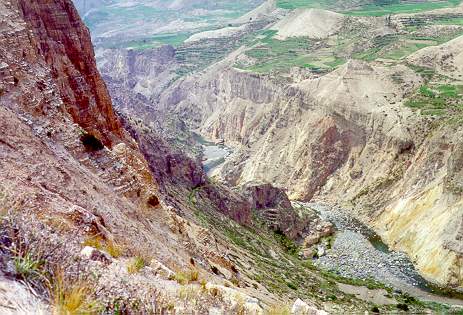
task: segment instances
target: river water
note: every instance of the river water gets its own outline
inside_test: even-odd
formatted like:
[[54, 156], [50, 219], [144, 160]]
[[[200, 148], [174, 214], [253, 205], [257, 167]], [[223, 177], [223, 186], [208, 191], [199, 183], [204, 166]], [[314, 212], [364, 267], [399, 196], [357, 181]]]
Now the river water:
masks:
[[203, 168], [206, 172], [208, 176], [213, 176], [215, 171], [225, 162], [227, 157], [232, 153], [232, 149], [224, 145], [213, 142], [206, 139], [200, 135], [195, 133], [194, 136], [195, 141], [201, 145], [203, 152], [203, 157], [202, 162]]

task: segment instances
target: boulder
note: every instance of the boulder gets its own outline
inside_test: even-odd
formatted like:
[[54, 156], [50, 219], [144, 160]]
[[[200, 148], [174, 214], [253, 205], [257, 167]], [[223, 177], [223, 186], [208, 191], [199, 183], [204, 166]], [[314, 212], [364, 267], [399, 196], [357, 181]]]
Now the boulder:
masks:
[[327, 315], [329, 314], [322, 310], [318, 310], [316, 307], [310, 306], [305, 302], [300, 299], [297, 299], [293, 305], [291, 310], [291, 314], [294, 315]]
[[111, 258], [108, 254], [90, 246], [86, 246], [80, 251], [81, 256], [87, 259], [101, 262], [105, 264], [109, 264], [110, 263], [112, 259]]

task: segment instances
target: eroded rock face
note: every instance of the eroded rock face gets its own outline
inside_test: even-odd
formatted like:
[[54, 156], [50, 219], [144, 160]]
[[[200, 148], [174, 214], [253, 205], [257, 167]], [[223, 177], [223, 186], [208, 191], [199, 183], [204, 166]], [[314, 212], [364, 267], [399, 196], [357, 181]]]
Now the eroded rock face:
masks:
[[[247, 198], [252, 208], [261, 219], [272, 229], [277, 233], [282, 233], [287, 237], [302, 244], [304, 248], [308, 249], [313, 245], [317, 244], [322, 238], [332, 234], [334, 230], [331, 224], [322, 220], [314, 213], [303, 212], [293, 207], [287, 195], [283, 189], [275, 187], [270, 184], [265, 184], [254, 182], [250, 182], [238, 188]], [[307, 239], [313, 239], [312, 243], [308, 244]]]
[[283, 190], [272, 186], [271, 184], [260, 184], [250, 182], [252, 183], [248, 183], [242, 188], [244, 193], [248, 196], [253, 208], [257, 209], [274, 208], [292, 208], [291, 203], [286, 194]]
[[83, 24], [71, 0], [39, 1], [25, 1], [17, 1], [24, 18], [29, 24], [34, 34], [34, 38], [37, 49], [36, 53], [41, 55], [50, 68], [54, 79], [57, 85], [66, 109], [71, 115], [75, 122], [80, 125], [89, 132], [93, 133], [101, 138], [105, 144], [110, 145], [115, 137], [121, 136], [122, 132], [120, 124], [113, 111], [110, 97], [103, 81], [96, 67], [93, 48], [88, 30]]

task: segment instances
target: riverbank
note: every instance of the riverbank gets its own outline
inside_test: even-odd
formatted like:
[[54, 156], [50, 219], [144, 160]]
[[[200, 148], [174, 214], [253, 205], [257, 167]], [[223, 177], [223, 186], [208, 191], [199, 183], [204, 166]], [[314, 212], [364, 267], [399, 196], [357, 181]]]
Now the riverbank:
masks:
[[422, 278], [406, 254], [399, 252], [391, 251], [372, 230], [351, 216], [341, 208], [319, 203], [306, 203], [294, 202], [296, 206], [309, 208], [317, 212], [322, 219], [331, 222], [337, 228], [336, 236], [331, 248], [327, 250], [325, 255], [313, 260], [314, 265], [323, 270], [334, 272], [342, 277], [367, 280], [371, 279], [383, 283], [397, 291], [404, 292], [420, 300], [451, 305], [463, 306], [463, 294], [455, 291], [450, 291], [448, 296], [439, 294], [444, 290]]

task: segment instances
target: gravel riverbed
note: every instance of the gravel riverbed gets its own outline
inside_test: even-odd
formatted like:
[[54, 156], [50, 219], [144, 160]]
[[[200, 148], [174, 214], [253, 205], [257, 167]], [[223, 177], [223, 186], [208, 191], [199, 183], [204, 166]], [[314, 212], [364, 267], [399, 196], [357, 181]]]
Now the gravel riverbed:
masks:
[[427, 288], [428, 282], [421, 277], [408, 257], [405, 253], [391, 251], [373, 231], [339, 207], [318, 203], [298, 203], [294, 204], [313, 209], [323, 220], [328, 221], [335, 225], [337, 231], [332, 248], [326, 251], [325, 255], [314, 260], [314, 264], [322, 269], [334, 272], [347, 278], [372, 279], [421, 299], [436, 302], [457, 305], [463, 305], [463, 301], [430, 293]]

